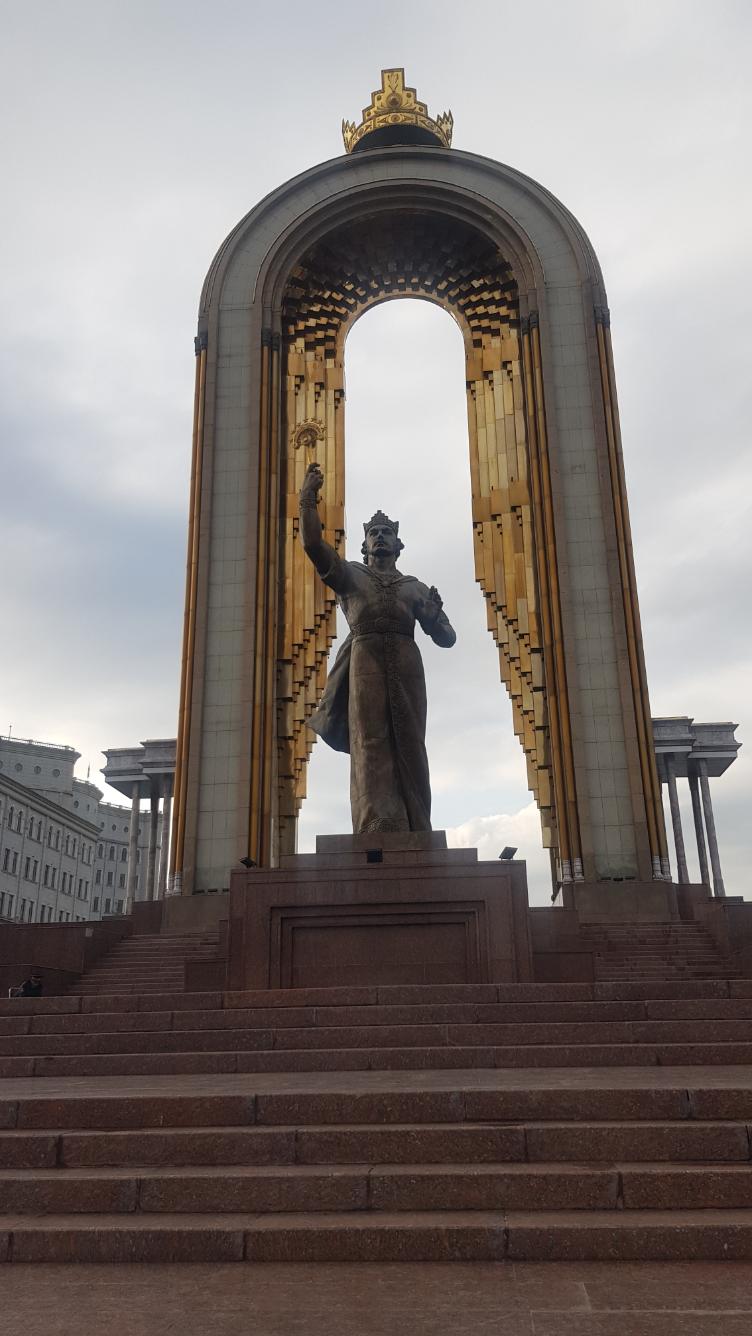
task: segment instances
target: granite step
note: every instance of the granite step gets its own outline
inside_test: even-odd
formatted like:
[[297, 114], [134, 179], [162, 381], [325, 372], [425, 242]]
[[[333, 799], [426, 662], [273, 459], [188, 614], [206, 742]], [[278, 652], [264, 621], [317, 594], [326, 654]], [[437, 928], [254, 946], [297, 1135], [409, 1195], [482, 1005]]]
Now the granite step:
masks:
[[86, 1055], [43, 1055], [0, 1058], [0, 1077], [83, 1077], [213, 1073], [360, 1072], [439, 1070], [587, 1067], [600, 1068], [623, 1067], [752, 1065], [752, 1043], [567, 1045], [491, 1046], [419, 1048], [322, 1048], [237, 1051], [233, 1049], [109, 1053]]
[[[211, 1167], [125, 1170], [76, 1169], [0, 1171], [0, 1197], [6, 1214], [100, 1214], [243, 1213], [384, 1211], [545, 1209], [616, 1210], [625, 1192], [632, 1193], [642, 1207], [650, 1207], [661, 1195], [660, 1175], [614, 1166], [495, 1164], [418, 1165], [402, 1166], [336, 1165], [318, 1166], [297, 1164], [225, 1168]], [[704, 1190], [700, 1166], [683, 1189], [693, 1205], [703, 1205], [704, 1196], [715, 1205], [748, 1206], [752, 1200], [752, 1176], [735, 1167], [736, 1175], [711, 1174]], [[682, 1207], [682, 1186], [677, 1178], [666, 1188], [674, 1206]]]
[[0, 1036], [100, 1033], [127, 1030], [178, 1030], [331, 1028], [369, 1026], [455, 1025], [556, 1026], [563, 1024], [598, 1024], [606, 1022], [748, 1022], [752, 1019], [752, 999], [687, 999], [617, 1001], [613, 1002], [521, 1003], [480, 1003], [349, 1006], [319, 1006], [211, 1007], [195, 1008], [194, 1003], [179, 1009], [102, 1011], [87, 1007], [85, 1012], [0, 1013]]
[[6, 1214], [32, 1215], [151, 1214], [325, 1212], [522, 1211], [751, 1209], [752, 1205], [752, 1175], [747, 1164], [686, 1164], [681, 1167], [624, 1163], [598, 1165], [458, 1163], [449, 1165], [286, 1165], [176, 1168], [16, 1170], [0, 1170], [0, 1197]]
[[495, 1047], [491, 1046], [418, 1048], [365, 1048], [249, 1050], [130, 1052], [78, 1055], [9, 1056], [0, 1058], [0, 1077], [84, 1077], [214, 1073], [359, 1072], [483, 1069], [590, 1067], [597, 1068], [622, 1067], [752, 1065], [752, 1043], [695, 1044], [543, 1045]]
[[136, 1082], [38, 1083], [9, 1086], [0, 1102], [0, 1126], [4, 1133], [42, 1131], [49, 1133], [216, 1128], [385, 1127], [428, 1124], [455, 1127], [459, 1124], [580, 1123], [632, 1124], [663, 1123], [698, 1126], [727, 1121], [744, 1123], [752, 1119], [752, 1093], [748, 1074], [730, 1069], [714, 1074], [683, 1070], [596, 1073], [584, 1068], [572, 1071], [497, 1073], [359, 1074], [228, 1078], [216, 1093], [212, 1083], [167, 1077], [160, 1085], [147, 1080]]
[[87, 1010], [108, 1011], [146, 1009], [159, 1004], [165, 1009], [182, 1008], [313, 1005], [369, 1005], [377, 1003], [395, 1005], [458, 1003], [500, 1003], [590, 1001], [627, 1001], [631, 1000], [752, 998], [752, 980], [724, 976], [711, 979], [666, 979], [614, 981], [602, 980], [587, 984], [541, 984], [397, 985], [384, 986], [283, 989], [189, 993], [179, 990], [161, 988], [140, 1007], [130, 992], [113, 991], [82, 999], [79, 991], [71, 990], [63, 997], [48, 996], [37, 999], [0, 999], [0, 1015]]
[[580, 1165], [613, 1163], [741, 1165], [752, 1181], [748, 1124], [741, 1122], [658, 1121], [607, 1123], [585, 1118], [577, 1122], [524, 1121], [517, 1124], [405, 1124], [385, 1127], [366, 1125], [256, 1127], [240, 1126], [150, 1128], [130, 1131], [10, 1131], [0, 1133], [0, 1170], [178, 1168], [195, 1166], [316, 1165], [439, 1165], [509, 1163]]
[[483, 1023], [432, 1023], [357, 1025], [271, 1025], [256, 1017], [256, 1024], [190, 1027], [180, 1016], [176, 1025], [159, 1026], [144, 1012], [145, 1023], [137, 1028], [124, 1027], [0, 1034], [0, 1057], [58, 1055], [90, 1056], [99, 1054], [219, 1051], [232, 1051], [245, 1054], [255, 1050], [346, 1050], [384, 1048], [410, 1050], [486, 1047], [500, 1049], [510, 1046], [525, 1050], [567, 1048], [582, 1046], [626, 1048], [662, 1045], [739, 1045], [752, 1051], [750, 1024], [747, 1019], [656, 1019], [621, 1021]]
[[102, 1215], [0, 1216], [0, 1258], [17, 1262], [362, 1261], [623, 1260], [749, 1260], [752, 1256], [752, 1212], [742, 1209], [699, 1211], [499, 1211], [269, 1213], [265, 1215], [231, 1214]]

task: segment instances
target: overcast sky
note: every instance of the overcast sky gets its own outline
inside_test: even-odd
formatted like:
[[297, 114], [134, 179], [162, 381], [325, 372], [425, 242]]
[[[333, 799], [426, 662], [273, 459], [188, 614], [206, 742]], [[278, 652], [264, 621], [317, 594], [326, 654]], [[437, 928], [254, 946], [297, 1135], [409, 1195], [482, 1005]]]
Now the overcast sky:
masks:
[[[747, 2], [471, 3], [413, 0], [371, 6], [176, 1], [72, 0], [0, 3], [4, 49], [2, 141], [3, 229], [0, 418], [0, 731], [76, 745], [96, 780], [102, 749], [175, 733], [182, 610], [196, 308], [203, 276], [222, 238], [260, 197], [297, 172], [341, 152], [340, 119], [358, 119], [384, 66], [402, 64], [432, 113], [452, 108], [456, 146], [512, 164], [554, 192], [580, 219], [599, 253], [609, 295], [652, 712], [736, 721], [746, 749], [713, 790], [727, 890], [749, 894], [752, 721], [750, 374], [752, 351], [750, 134], [752, 9]], [[527, 858], [534, 900], [548, 898], [548, 867], [471, 565], [466, 421], [460, 335], [445, 312], [406, 300], [375, 309], [356, 325], [347, 344], [349, 555], [357, 555], [361, 522], [379, 505], [400, 519], [406, 546], [401, 568], [439, 587], [459, 636], [451, 652], [425, 642], [435, 823], [492, 857], [508, 842]], [[300, 839], [348, 827], [347, 762], [317, 745]], [[696, 866], [689, 821], [690, 870]]]

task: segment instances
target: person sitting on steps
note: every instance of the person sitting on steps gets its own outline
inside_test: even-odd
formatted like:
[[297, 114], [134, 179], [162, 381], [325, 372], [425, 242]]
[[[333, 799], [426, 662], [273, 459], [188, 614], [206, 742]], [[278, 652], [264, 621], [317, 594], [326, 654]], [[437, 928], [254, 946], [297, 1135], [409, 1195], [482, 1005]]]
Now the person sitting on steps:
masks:
[[41, 997], [43, 990], [43, 984], [41, 976], [36, 970], [32, 970], [30, 976], [15, 988], [10, 988], [8, 992], [8, 998], [31, 997]]

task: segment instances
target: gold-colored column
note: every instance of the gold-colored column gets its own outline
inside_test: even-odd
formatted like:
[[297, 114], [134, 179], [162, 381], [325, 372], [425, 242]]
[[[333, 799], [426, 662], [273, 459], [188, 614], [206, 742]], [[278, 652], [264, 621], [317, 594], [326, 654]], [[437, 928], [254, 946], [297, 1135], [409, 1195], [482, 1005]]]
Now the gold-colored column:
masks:
[[182, 874], [185, 838], [185, 825], [192, 696], [193, 691], [197, 585], [200, 533], [207, 340], [205, 333], [195, 339], [196, 357], [187, 554], [186, 567], [186, 585], [176, 759], [174, 814], [174, 835], [170, 861], [170, 873], [172, 877]]

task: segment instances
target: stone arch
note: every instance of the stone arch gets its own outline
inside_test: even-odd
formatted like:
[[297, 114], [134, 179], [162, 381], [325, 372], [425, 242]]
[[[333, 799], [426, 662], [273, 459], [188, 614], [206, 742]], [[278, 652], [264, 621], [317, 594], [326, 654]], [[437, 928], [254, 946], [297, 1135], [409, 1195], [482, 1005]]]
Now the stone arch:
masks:
[[269, 863], [293, 848], [296, 807], [303, 794], [306, 757], [305, 719], [322, 687], [333, 611], [302, 562], [296, 538], [294, 500], [302, 461], [317, 448], [331, 482], [325, 501], [329, 535], [342, 545], [344, 488], [343, 353], [347, 327], [368, 304], [396, 295], [394, 284], [451, 308], [465, 335], [473, 490], [476, 566], [527, 758], [529, 777], [564, 880], [663, 876], [666, 847], [655, 766], [630, 540], [605, 292], [595, 254], [576, 220], [545, 189], [507, 167], [465, 153], [401, 146], [325, 163], [275, 191], [238, 225], [215, 257], [202, 293], [197, 350], [196, 417], [176, 801], [175, 867], [185, 890], [213, 888], [241, 855]]

